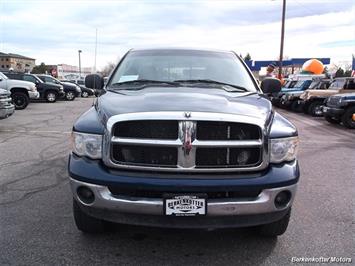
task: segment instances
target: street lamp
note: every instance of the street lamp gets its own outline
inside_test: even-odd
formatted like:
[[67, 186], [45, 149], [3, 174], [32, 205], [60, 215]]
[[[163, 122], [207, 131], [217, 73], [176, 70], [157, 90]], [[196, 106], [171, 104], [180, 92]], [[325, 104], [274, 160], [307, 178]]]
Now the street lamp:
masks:
[[79, 79], [81, 79], [81, 56], [82, 50], [78, 50], [79, 60]]
[[284, 40], [285, 22], [286, 3], [286, 0], [283, 0], [282, 15], [281, 35], [280, 51], [279, 62], [279, 77], [280, 81], [282, 77], [282, 66], [283, 54]]

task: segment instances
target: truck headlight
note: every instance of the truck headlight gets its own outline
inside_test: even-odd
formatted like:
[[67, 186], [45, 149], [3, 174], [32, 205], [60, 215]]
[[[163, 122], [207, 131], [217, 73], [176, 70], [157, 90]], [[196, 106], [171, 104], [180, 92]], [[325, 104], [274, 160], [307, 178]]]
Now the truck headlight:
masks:
[[76, 132], [72, 132], [72, 140], [73, 152], [78, 155], [81, 156], [85, 156], [89, 157], [93, 159], [98, 159], [102, 158], [102, 135], [92, 134], [82, 133]]
[[297, 155], [298, 149], [299, 140], [298, 137], [288, 137], [290, 138], [271, 139], [270, 158], [270, 162], [273, 163], [279, 163], [285, 161], [291, 161], [295, 159]]

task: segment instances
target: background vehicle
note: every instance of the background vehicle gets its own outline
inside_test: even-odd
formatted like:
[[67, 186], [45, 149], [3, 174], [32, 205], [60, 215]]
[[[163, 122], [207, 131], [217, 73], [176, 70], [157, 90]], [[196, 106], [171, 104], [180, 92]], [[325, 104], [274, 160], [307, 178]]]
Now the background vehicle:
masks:
[[[295, 91], [291, 91], [285, 92], [281, 99], [282, 106], [288, 107], [289, 108], [293, 111], [298, 112], [300, 112], [304, 110], [304, 106], [302, 101], [300, 101], [300, 96], [305, 92], [302, 90], [297, 90]], [[322, 89], [326, 89], [328, 88], [330, 84], [330, 80], [328, 79], [321, 79], [318, 77], [316, 77], [311, 79], [313, 80], [306, 91], [311, 89], [316, 90]]]
[[63, 86], [55, 84], [51, 84], [45, 83], [35, 75], [26, 73], [14, 72], [6, 72], [5, 75], [7, 76], [11, 79], [28, 81], [34, 83], [36, 86], [38, 93], [39, 91], [40, 97], [41, 99], [45, 99], [48, 102], [54, 102], [59, 98], [64, 96], [65, 94], [63, 88]]
[[81, 88], [81, 96], [85, 98], [91, 96], [96, 95], [94, 89], [87, 88], [85, 85], [83, 80], [70, 80], [66, 81], [74, 84], [75, 84]]
[[5, 75], [1, 72], [0, 73], [0, 88], [8, 91], [11, 93], [11, 97], [16, 109], [20, 110], [26, 108], [30, 101], [30, 99], [38, 99], [40, 95], [36, 88], [35, 84], [30, 82], [24, 81], [14, 80], [10, 79]]
[[300, 100], [304, 102], [302, 103], [304, 111], [309, 114], [313, 116], [323, 116], [322, 107], [324, 102], [329, 96], [337, 94], [355, 92], [355, 78], [348, 78], [335, 78], [330, 85], [328, 89], [322, 90], [308, 90], [300, 95]]
[[342, 122], [344, 126], [355, 130], [355, 92], [353, 93], [337, 94], [329, 97], [326, 102], [326, 106], [323, 107], [324, 116], [327, 121], [331, 123], [337, 123]]
[[315, 78], [324, 78], [324, 75], [315, 75], [303, 74], [299, 74], [297, 75], [292, 75], [290, 78], [289, 83], [286, 84], [287, 87], [283, 86], [280, 92], [274, 97], [272, 101], [274, 105], [280, 107], [284, 108], [288, 108], [292, 105], [292, 101], [287, 101], [286, 97], [293, 94], [296, 95], [302, 91], [307, 90]]
[[12, 99], [11, 98], [11, 93], [7, 90], [1, 89], [0, 87], [0, 119], [3, 119], [8, 117], [12, 115], [13, 114], [15, 110], [15, 106], [11, 103]]
[[[289, 121], [273, 111], [271, 103], [263, 94], [278, 92], [281, 88], [280, 80], [266, 77], [261, 84], [261, 91], [244, 61], [232, 52], [180, 49], [151, 49], [147, 50], [130, 50], [123, 58], [110, 77], [104, 94], [95, 101], [95, 105], [79, 118], [73, 126], [73, 151], [70, 156], [68, 169], [73, 196], [73, 213], [77, 227], [84, 232], [98, 232], [104, 229], [105, 221], [142, 225], [165, 227], [196, 228], [256, 226], [261, 234], [275, 236], [284, 233], [287, 227], [299, 177], [299, 171], [296, 157], [298, 142], [297, 130]], [[85, 81], [86, 87], [103, 89], [104, 79], [97, 75], [88, 75]]]
[[81, 96], [81, 91], [80, 87], [74, 84], [67, 82], [62, 82], [53, 77], [49, 75], [39, 74], [35, 75], [38, 76], [43, 82], [51, 84], [55, 84], [63, 86], [64, 91], [65, 93], [64, 98], [69, 101], [72, 101], [77, 97]]

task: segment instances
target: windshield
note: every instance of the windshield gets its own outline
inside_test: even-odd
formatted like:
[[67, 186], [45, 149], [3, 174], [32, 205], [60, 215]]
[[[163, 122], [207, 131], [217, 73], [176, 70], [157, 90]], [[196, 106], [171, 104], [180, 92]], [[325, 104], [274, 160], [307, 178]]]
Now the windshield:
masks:
[[329, 89], [337, 88], [341, 88], [343, 87], [345, 83], [345, 79], [343, 80], [334, 80], [329, 87]]
[[313, 89], [317, 87], [317, 85], [321, 82], [319, 81], [314, 81], [310, 84], [309, 89]]
[[113, 84], [118, 83], [137, 80], [145, 80], [164, 81], [169, 82], [178, 81], [184, 87], [184, 80], [189, 81], [206, 80], [210, 80], [246, 88], [249, 91], [255, 92], [257, 89], [246, 69], [243, 65], [233, 53], [221, 52], [194, 51], [192, 50], [147, 50], [145, 51], [134, 51], [129, 53], [124, 59], [117, 70], [113, 75], [108, 87]]
[[8, 78], [8, 77], [4, 75], [4, 74], [0, 72], [0, 78], [4, 79], [2, 80], [7, 80]]

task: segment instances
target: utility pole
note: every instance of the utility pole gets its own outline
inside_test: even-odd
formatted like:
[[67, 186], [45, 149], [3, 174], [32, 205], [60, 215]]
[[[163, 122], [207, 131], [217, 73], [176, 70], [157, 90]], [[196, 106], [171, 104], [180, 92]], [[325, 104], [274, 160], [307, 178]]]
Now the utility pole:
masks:
[[97, 51], [97, 33], [98, 31], [96, 27], [95, 43], [95, 49], [94, 64], [94, 73], [96, 73], [96, 65]]
[[282, 15], [281, 35], [280, 51], [279, 62], [279, 79], [281, 79], [282, 75], [282, 66], [283, 56], [284, 40], [285, 22], [286, 3], [286, 0], [283, 0]]
[[79, 60], [79, 79], [81, 79], [81, 56], [82, 50], [78, 50]]

